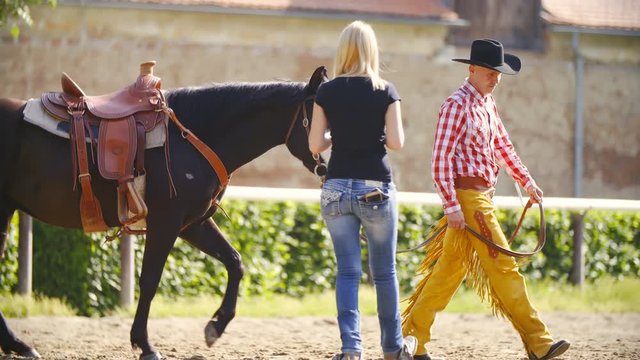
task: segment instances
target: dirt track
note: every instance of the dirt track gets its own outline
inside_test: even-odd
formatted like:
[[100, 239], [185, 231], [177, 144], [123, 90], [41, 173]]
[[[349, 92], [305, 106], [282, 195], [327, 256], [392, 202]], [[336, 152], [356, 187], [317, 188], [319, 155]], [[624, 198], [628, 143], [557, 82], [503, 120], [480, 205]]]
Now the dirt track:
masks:
[[[207, 318], [170, 318], [150, 320], [149, 327], [150, 338], [165, 359], [198, 360], [212, 359], [239, 360], [303, 360], [328, 359], [339, 350], [339, 339], [335, 319], [315, 317], [287, 318], [240, 318], [233, 320], [223, 337], [211, 349], [205, 346], [203, 332]], [[140, 352], [132, 352], [128, 340], [132, 319], [114, 317], [95, 319], [79, 317], [35, 317], [27, 319], [10, 319], [9, 323], [20, 337], [36, 347], [45, 360], [54, 359], [84, 360], [101, 359], [136, 359]], [[572, 341], [572, 347], [561, 359], [640, 359], [640, 314], [582, 314], [549, 313], [541, 315], [554, 335]], [[438, 355], [445, 355], [447, 360], [464, 359], [526, 359], [519, 338], [508, 322], [488, 315], [443, 313], [437, 318], [431, 350]], [[381, 359], [378, 344], [379, 335], [376, 317], [363, 317], [363, 328], [366, 360]], [[17, 359], [9, 356], [0, 356], [0, 360]]]

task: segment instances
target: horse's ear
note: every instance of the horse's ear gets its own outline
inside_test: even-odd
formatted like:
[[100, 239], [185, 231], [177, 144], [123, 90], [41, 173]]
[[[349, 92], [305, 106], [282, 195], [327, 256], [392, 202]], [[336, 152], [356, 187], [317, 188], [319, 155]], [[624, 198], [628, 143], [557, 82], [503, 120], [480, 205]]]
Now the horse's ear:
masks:
[[310, 79], [307, 89], [309, 95], [315, 94], [322, 83], [328, 80], [327, 71], [324, 66], [320, 66], [315, 70]]

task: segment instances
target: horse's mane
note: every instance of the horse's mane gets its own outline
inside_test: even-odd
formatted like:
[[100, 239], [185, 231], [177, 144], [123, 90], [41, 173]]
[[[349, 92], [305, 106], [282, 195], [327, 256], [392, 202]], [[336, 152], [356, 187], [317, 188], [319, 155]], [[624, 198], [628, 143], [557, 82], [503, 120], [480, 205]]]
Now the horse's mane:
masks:
[[171, 89], [166, 92], [166, 97], [170, 107], [188, 117], [195, 116], [207, 112], [215, 111], [218, 116], [225, 116], [230, 111], [236, 113], [243, 110], [249, 112], [254, 109], [272, 106], [279, 107], [293, 104], [302, 100], [304, 95], [303, 91], [305, 84], [300, 82], [282, 81], [272, 82], [239, 82], [215, 83], [202, 86]]

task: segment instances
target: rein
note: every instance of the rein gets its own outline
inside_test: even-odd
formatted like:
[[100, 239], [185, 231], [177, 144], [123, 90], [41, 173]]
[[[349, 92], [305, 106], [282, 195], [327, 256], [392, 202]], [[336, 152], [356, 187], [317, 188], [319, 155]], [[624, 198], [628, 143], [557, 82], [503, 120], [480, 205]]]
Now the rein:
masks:
[[[465, 225], [466, 230], [487, 245], [497, 251], [509, 256], [516, 258], [520, 258], [529, 257], [539, 252], [543, 247], [546, 240], [546, 236], [544, 212], [542, 204], [538, 203], [540, 218], [538, 238], [538, 243], [532, 252], [518, 252], [502, 247], [488, 239], [467, 225]], [[428, 244], [444, 231], [448, 227], [445, 225], [434, 230], [432, 235], [420, 244], [410, 248], [396, 251], [398, 253], [404, 253], [420, 249]], [[509, 245], [512, 243], [521, 226], [527, 211], [533, 204], [530, 199], [524, 208], [517, 225], [508, 241]]]
[[[303, 115], [302, 124], [305, 130], [308, 138], [310, 133], [310, 125], [305, 104], [305, 100], [306, 101], [314, 98], [312, 97], [307, 97], [299, 104], [294, 114], [290, 125], [287, 132], [284, 142], [285, 146], [288, 143], [298, 118], [301, 111], [302, 110]], [[322, 177], [323, 175], [319, 174], [317, 170], [324, 168], [325, 174], [327, 169], [326, 164], [320, 163], [320, 154], [316, 153], [313, 153], [312, 156], [316, 163], [313, 171], [316, 176]]]

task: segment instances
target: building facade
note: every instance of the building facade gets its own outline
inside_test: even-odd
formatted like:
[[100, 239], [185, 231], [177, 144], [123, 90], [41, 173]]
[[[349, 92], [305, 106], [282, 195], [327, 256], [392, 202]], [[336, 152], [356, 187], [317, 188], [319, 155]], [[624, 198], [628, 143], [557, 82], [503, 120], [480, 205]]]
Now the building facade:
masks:
[[[154, 72], [162, 78], [164, 88], [200, 85], [212, 82], [289, 80], [306, 82], [316, 66], [325, 65], [331, 74], [335, 44], [342, 28], [354, 19], [364, 19], [372, 24], [377, 34], [382, 55], [383, 77], [395, 83], [402, 98], [403, 120], [407, 136], [405, 148], [391, 154], [395, 181], [400, 191], [433, 192], [429, 166], [436, 122], [440, 103], [460, 85], [467, 73], [467, 67], [449, 59], [469, 56], [469, 47], [459, 35], [451, 42], [451, 33], [467, 23], [439, 1], [407, 1], [404, 13], [383, 8], [361, 13], [353, 9], [318, 9], [315, 1], [251, 1], [245, 0], [173, 2], [157, 0], [149, 2], [60, 1], [56, 8], [40, 7], [32, 9], [35, 25], [24, 29], [16, 42], [3, 31], [0, 43], [0, 97], [34, 98], [42, 92], [59, 89], [60, 72], [67, 72], [90, 94], [111, 92], [128, 84], [136, 77], [139, 63], [152, 59], [158, 62]], [[574, 196], [578, 185], [582, 197], [640, 199], [640, 27], [627, 32], [583, 31], [580, 27], [564, 29], [553, 19], [544, 21], [544, 38], [530, 47], [525, 46], [511, 50], [523, 60], [523, 69], [518, 76], [504, 76], [495, 94], [502, 118], [521, 157], [548, 196]], [[308, 171], [281, 145], [237, 171], [232, 178], [232, 185], [283, 187], [318, 187], [319, 180]], [[576, 120], [578, 97], [583, 106], [582, 166], [576, 166]], [[498, 195], [515, 195], [513, 183], [504, 173], [497, 188]], [[576, 170], [581, 172], [579, 186], [575, 180]], [[582, 65], [577, 65], [576, 54], [581, 56]], [[500, 33], [488, 36], [500, 40]], [[544, 10], [552, 6], [542, 1]], [[577, 45], [575, 32], [580, 33]]]

